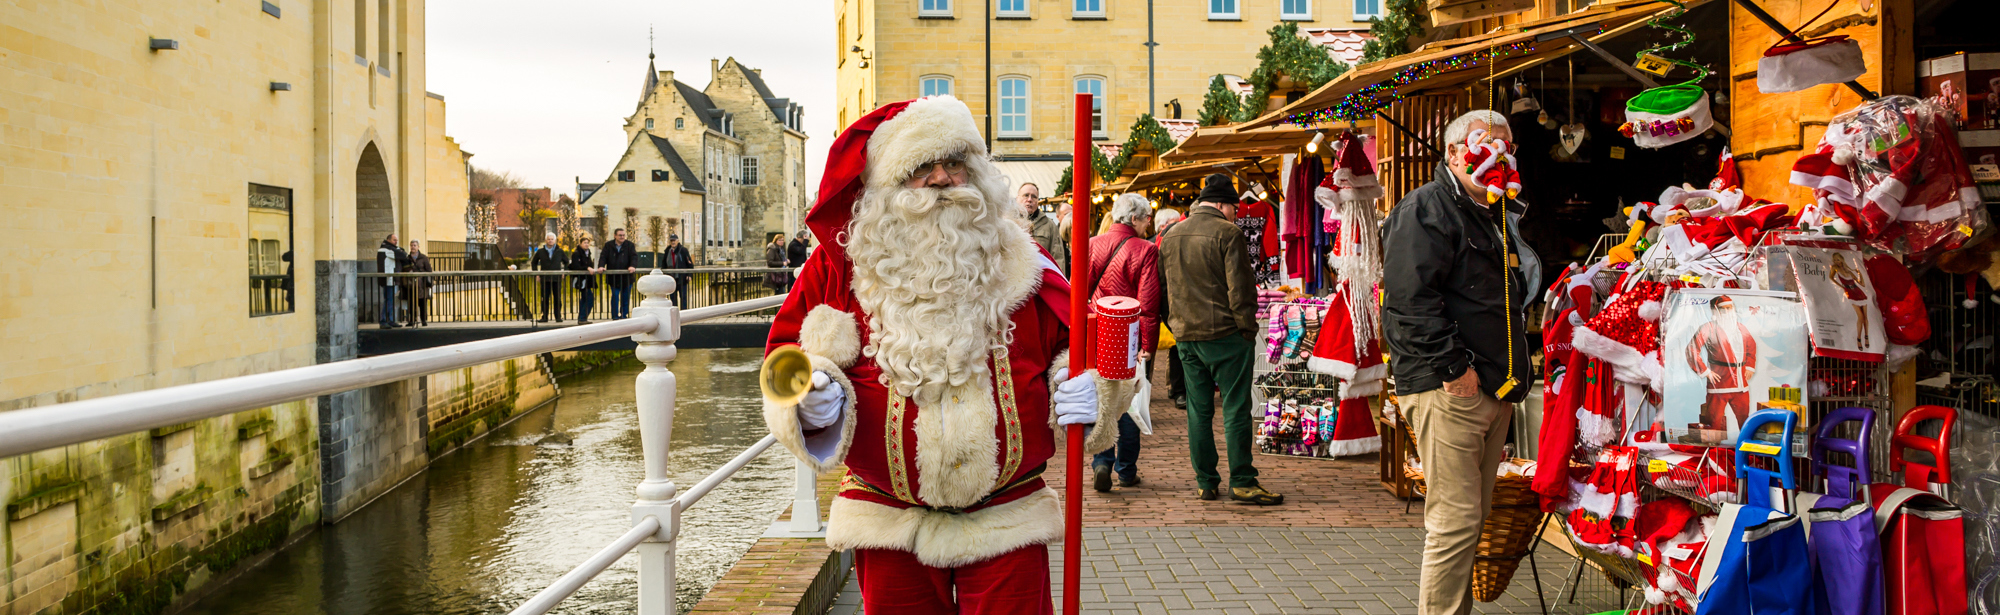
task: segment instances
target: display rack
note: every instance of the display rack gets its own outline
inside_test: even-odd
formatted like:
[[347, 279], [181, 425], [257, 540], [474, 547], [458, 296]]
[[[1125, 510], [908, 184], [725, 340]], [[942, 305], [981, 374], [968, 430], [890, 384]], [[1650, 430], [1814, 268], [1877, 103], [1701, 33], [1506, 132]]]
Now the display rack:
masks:
[[1260, 454], [1327, 459], [1334, 458], [1326, 451], [1339, 406], [1339, 383], [1336, 377], [1305, 370], [1299, 364], [1290, 364], [1256, 376], [1256, 386], [1264, 398], [1258, 413], [1252, 417], [1254, 428], [1253, 444]]

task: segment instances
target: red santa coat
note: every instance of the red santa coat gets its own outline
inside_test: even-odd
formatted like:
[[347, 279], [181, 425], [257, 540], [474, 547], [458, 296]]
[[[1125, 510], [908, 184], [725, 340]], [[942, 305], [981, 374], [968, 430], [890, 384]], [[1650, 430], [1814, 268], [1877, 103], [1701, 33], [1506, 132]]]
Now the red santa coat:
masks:
[[1709, 393], [1727, 393], [1748, 391], [1750, 374], [1756, 363], [1756, 342], [1749, 330], [1739, 322], [1735, 323], [1734, 331], [1726, 331], [1720, 322], [1712, 321], [1701, 325], [1687, 347], [1687, 359], [1691, 367], [1698, 375], [1711, 370], [1720, 375], [1720, 380], [1707, 384]]
[[[846, 466], [847, 476], [828, 510], [827, 547], [834, 549], [885, 549], [909, 552], [925, 565], [946, 569], [985, 561], [1029, 545], [1052, 542], [1062, 536], [1063, 520], [1057, 497], [1039, 477], [1056, 450], [1052, 369], [1066, 365], [1067, 313], [1070, 287], [1024, 229], [1011, 227], [990, 259], [1001, 280], [987, 290], [1011, 306], [1012, 342], [986, 356], [986, 372], [925, 405], [885, 388], [877, 363], [860, 352], [869, 341], [868, 315], [853, 291], [853, 265], [844, 247], [860, 241], [891, 241], [895, 238], [846, 236], [854, 203], [866, 189], [894, 189], [919, 164], [953, 155], [984, 156], [984, 149], [967, 107], [948, 96], [888, 104], [850, 125], [833, 144], [817, 203], [805, 221], [820, 242], [774, 320], [766, 351], [794, 343], [846, 393], [846, 405], [834, 426], [802, 430], [796, 405], [764, 399], [763, 417], [779, 443], [822, 473]], [[1098, 425], [1111, 425], [1129, 405], [1134, 381], [1098, 381]], [[1085, 448], [1099, 451], [1111, 445], [1117, 429], [1091, 429]], [[958, 331], [924, 331], [924, 335], [965, 335]]]

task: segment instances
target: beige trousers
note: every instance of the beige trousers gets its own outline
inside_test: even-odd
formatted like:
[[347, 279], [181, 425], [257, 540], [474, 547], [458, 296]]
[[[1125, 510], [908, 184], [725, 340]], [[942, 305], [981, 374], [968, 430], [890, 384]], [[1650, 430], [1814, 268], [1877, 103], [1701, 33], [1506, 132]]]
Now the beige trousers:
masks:
[[1418, 611], [1421, 615], [1466, 615], [1472, 612], [1471, 574], [1482, 523], [1491, 505], [1491, 496], [1512, 418], [1511, 406], [1483, 393], [1471, 398], [1451, 396], [1443, 388], [1398, 398], [1411, 422], [1426, 480], [1425, 523], [1427, 534], [1421, 571]]

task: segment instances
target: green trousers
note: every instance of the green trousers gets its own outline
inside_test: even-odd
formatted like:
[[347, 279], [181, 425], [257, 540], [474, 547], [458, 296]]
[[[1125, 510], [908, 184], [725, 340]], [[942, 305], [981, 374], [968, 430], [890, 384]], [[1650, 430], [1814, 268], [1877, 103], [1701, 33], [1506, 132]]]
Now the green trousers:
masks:
[[1252, 343], [1237, 334], [1218, 339], [1205, 341], [1182, 341], [1177, 345], [1186, 383], [1190, 458], [1199, 488], [1216, 489], [1221, 481], [1216, 469], [1218, 461], [1212, 421], [1217, 413], [1216, 399], [1219, 395], [1229, 462], [1230, 487], [1252, 487], [1258, 485], [1258, 473], [1252, 462], [1251, 386], [1254, 360]]

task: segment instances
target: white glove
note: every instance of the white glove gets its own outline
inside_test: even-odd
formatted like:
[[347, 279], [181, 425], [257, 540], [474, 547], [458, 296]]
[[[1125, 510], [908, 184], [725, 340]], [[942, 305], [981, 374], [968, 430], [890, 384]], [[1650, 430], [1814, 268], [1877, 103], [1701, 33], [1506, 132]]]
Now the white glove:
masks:
[[846, 398], [845, 388], [832, 383], [830, 376], [825, 371], [815, 371], [812, 377], [813, 389], [806, 394], [797, 407], [798, 417], [803, 428], [808, 429], [817, 429], [827, 427], [841, 420]]
[[1094, 371], [1088, 371], [1074, 378], [1068, 378], [1068, 367], [1061, 367], [1056, 373], [1056, 378], [1061, 381], [1054, 395], [1054, 408], [1058, 425], [1093, 425], [1098, 418], [1097, 397]]

